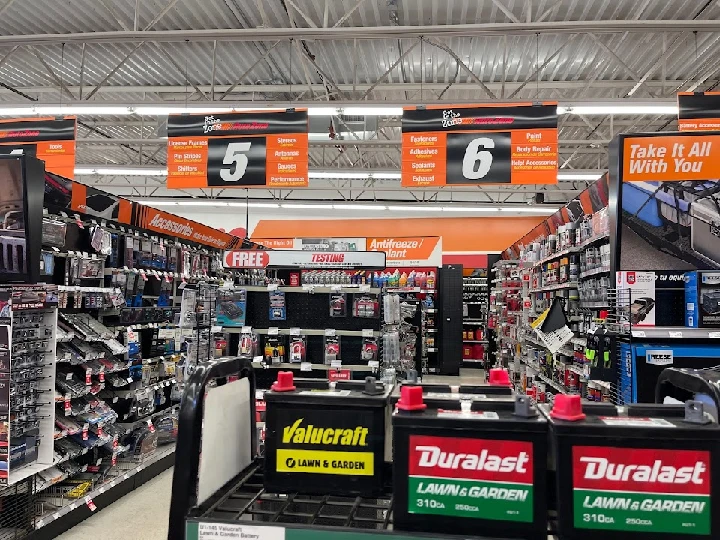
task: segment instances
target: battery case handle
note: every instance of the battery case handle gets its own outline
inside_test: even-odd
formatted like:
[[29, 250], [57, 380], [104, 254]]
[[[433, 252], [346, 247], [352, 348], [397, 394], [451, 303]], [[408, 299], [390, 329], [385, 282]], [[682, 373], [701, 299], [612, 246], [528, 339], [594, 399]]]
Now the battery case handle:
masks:
[[683, 402], [694, 399], [695, 394], [706, 394], [713, 400], [716, 410], [720, 412], [720, 368], [695, 369], [679, 368], [666, 368], [661, 372], [656, 386], [655, 397], [656, 403], [663, 403], [665, 397], [672, 397]]

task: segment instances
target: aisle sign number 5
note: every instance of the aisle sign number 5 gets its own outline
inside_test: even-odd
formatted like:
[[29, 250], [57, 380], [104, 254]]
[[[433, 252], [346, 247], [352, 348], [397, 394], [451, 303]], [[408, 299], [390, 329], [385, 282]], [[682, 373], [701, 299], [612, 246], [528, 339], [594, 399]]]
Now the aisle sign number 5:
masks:
[[234, 142], [228, 144], [223, 161], [223, 165], [234, 165], [234, 167], [220, 168], [220, 177], [226, 182], [236, 182], [243, 178], [246, 171], [249, 160], [247, 154], [251, 147], [251, 142]]
[[493, 160], [493, 154], [486, 149], [491, 149], [495, 148], [495, 142], [491, 139], [487, 137], [479, 137], [471, 141], [467, 146], [463, 160], [462, 170], [463, 176], [469, 180], [478, 180], [483, 178], [489, 173]]

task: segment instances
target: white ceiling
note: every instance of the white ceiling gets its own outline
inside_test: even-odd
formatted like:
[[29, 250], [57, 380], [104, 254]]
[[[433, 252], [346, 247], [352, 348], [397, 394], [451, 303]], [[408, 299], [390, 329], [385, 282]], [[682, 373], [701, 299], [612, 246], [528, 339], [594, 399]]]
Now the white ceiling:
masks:
[[[240, 106], [262, 103], [299, 104], [405, 103], [558, 100], [561, 104], [599, 101], [622, 104], [634, 102], [672, 104], [677, 91], [714, 89], [720, 82], [720, 0], [103, 0], [3, 0], [0, 4], [0, 107], [38, 105], [174, 104]], [[80, 115], [77, 164], [161, 166], [165, 163], [164, 117]], [[252, 190], [252, 198], [382, 200], [402, 201], [441, 200], [526, 202], [541, 188], [448, 188], [422, 191], [400, 190], [396, 180], [312, 180], [310, 190], [278, 191]], [[568, 115], [560, 118], [561, 165], [564, 170], [595, 170], [607, 167], [607, 142], [620, 132], [675, 130], [673, 115]], [[398, 170], [400, 129], [398, 117], [380, 116], [370, 131], [351, 124], [364, 140], [354, 145], [355, 136], [348, 132], [341, 146], [328, 139], [310, 146], [311, 170]], [[162, 177], [100, 176], [82, 178], [117, 194], [141, 196], [234, 196], [231, 190], [167, 192]], [[547, 200], [564, 201], [586, 183], [562, 181], [559, 185], [545, 188]], [[326, 131], [331, 119], [316, 119], [314, 132]]]

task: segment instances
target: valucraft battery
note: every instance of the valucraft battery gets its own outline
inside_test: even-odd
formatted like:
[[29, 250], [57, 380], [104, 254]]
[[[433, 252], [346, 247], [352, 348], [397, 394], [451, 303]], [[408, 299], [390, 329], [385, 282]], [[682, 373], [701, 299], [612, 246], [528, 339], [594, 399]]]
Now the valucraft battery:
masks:
[[552, 409], [543, 407], [550, 420], [551, 442], [557, 478], [560, 535], [561, 539], [606, 540], [611, 533], [614, 540], [669, 540], [707, 538], [720, 539], [720, 498], [715, 487], [720, 485], [720, 427], [703, 412], [703, 403], [691, 400], [685, 405], [631, 405], [626, 410], [607, 405], [582, 404], [579, 396], [557, 395]]
[[382, 493], [385, 481], [384, 452], [386, 421], [388, 417], [390, 389], [372, 379], [359, 383], [342, 382], [331, 388], [327, 382], [325, 388], [303, 389], [294, 385], [292, 372], [279, 372], [277, 381], [265, 395], [266, 405], [266, 425], [264, 486], [266, 490], [274, 492], [295, 492], [326, 495], [349, 495], [372, 496]]
[[397, 530], [448, 533], [463, 535], [543, 540], [547, 538], [546, 470], [547, 452], [547, 420], [530, 406], [530, 398], [518, 394], [514, 403], [493, 402], [483, 411], [470, 410], [471, 402], [463, 402], [463, 411], [426, 408], [421, 387], [403, 386], [401, 398], [392, 417], [394, 445], [393, 477], [394, 487], [394, 525]]

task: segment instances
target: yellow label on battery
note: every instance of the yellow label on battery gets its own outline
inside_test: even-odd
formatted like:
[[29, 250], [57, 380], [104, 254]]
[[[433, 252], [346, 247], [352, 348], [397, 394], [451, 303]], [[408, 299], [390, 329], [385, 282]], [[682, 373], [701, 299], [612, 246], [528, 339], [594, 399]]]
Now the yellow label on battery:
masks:
[[374, 472], [374, 454], [370, 452], [351, 452], [277, 449], [276, 472], [297, 473], [306, 473], [361, 476], [372, 476]]

